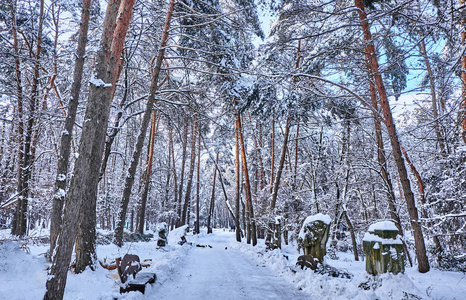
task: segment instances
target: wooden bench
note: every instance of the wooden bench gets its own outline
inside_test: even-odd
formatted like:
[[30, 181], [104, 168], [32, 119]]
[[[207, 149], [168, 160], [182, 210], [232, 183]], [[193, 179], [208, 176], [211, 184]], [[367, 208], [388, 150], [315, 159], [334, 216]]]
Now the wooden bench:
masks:
[[131, 291], [139, 291], [144, 294], [146, 285], [154, 283], [156, 279], [156, 274], [147, 272], [140, 272], [142, 268], [139, 257], [137, 255], [127, 254], [122, 258], [124, 259], [118, 258], [116, 259], [116, 263], [119, 276], [122, 284], [120, 286], [120, 293], [125, 293]]

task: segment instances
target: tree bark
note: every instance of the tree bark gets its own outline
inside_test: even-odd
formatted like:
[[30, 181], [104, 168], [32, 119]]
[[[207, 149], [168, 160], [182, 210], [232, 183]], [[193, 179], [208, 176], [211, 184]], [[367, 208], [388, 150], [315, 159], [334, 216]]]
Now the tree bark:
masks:
[[144, 231], [145, 218], [145, 214], [150, 183], [152, 171], [153, 156], [155, 141], [155, 134], [157, 130], [156, 121], [156, 113], [155, 109], [152, 113], [151, 129], [149, 141], [149, 148], [148, 159], [146, 168], [145, 172], [143, 192], [142, 192], [139, 210], [139, 216], [138, 214], [139, 220], [137, 230], [138, 233], [142, 235]]
[[[212, 189], [211, 198], [208, 216], [207, 225], [207, 234], [212, 233], [212, 229], [211, 222], [213, 215], [214, 211], [215, 199], [215, 193], [216, 181], [217, 173], [216, 168], [214, 165], [214, 173]], [[216, 166], [218, 164], [219, 154], [217, 151], [215, 164]]]
[[[463, 52], [461, 59], [461, 64], [462, 68], [461, 75], [462, 84], [461, 107], [461, 114], [462, 133], [461, 131], [463, 142], [466, 143], [466, 53]], [[466, 4], [466, 0], [459, 0], [460, 7], [461, 13], [461, 44], [463, 48], [466, 46], [466, 18], [464, 5]]]
[[[176, 171], [176, 167], [174, 150], [173, 139], [173, 130], [171, 126], [169, 126], [169, 140], [171, 155], [172, 165], [172, 169], [174, 180], [174, 189], [173, 193], [174, 197], [173, 201], [173, 207], [175, 212], [177, 211], [177, 207], [178, 201], [177, 202], [178, 196], [178, 185]], [[172, 229], [174, 229], [176, 222], [176, 220], [172, 220]]]
[[415, 203], [414, 197], [401, 151], [395, 124], [393, 121], [392, 115], [382, 77], [379, 71], [378, 61], [373, 43], [369, 25], [362, 0], [355, 0], [355, 4], [358, 9], [358, 14], [360, 19], [365, 42], [368, 43], [365, 50], [369, 58], [368, 62], [369, 70], [374, 77], [386, 123], [394, 157], [401, 182], [403, 192], [410, 217], [413, 230], [416, 249], [416, 254], [418, 261], [418, 270], [422, 273], [428, 272], [430, 268], [426, 252], [425, 243], [421, 227], [418, 221], [418, 212]]
[[126, 218], [127, 209], [136, 171], [141, 154], [146, 134], [152, 113], [153, 108], [155, 101], [155, 95], [158, 88], [158, 81], [164, 56], [169, 33], [170, 24], [174, 8], [175, 0], [170, 0], [168, 11], [167, 13], [160, 45], [154, 70], [151, 81], [150, 92], [147, 102], [139, 134], [135, 148], [133, 152], [132, 159], [125, 181], [125, 185], [122, 200], [120, 206], [119, 217], [115, 231], [114, 244], [120, 247], [122, 246], [123, 230]]
[[358, 253], [357, 248], [357, 244], [353, 226], [351, 220], [350, 220], [348, 215], [346, 209], [343, 211], [343, 215], [348, 226], [348, 230], [349, 229], [352, 242], [352, 244], [354, 256], [355, 261], [359, 261]]
[[[236, 175], [235, 182], [235, 228], [236, 238], [237, 242], [241, 242], [241, 235], [239, 223], [240, 217], [240, 204], [241, 188], [241, 184], [240, 177], [241, 179], [240, 162], [239, 137], [238, 127], [239, 127], [237, 118], [236, 117], [234, 122], [235, 132], [235, 177]], [[237, 113], [235, 109], [235, 114]]]
[[238, 124], [238, 132], [240, 144], [242, 161], [243, 169], [243, 173], [245, 188], [246, 208], [246, 212], [247, 216], [246, 217], [251, 227], [251, 236], [252, 244], [254, 247], [257, 243], [257, 239], [256, 226], [254, 218], [254, 213], [252, 199], [250, 183], [247, 162], [245, 145], [243, 137], [241, 121], [241, 114], [236, 113], [236, 117]]
[[[11, 29], [13, 40], [14, 58], [15, 68], [16, 90], [17, 104], [18, 126], [17, 132], [18, 146], [18, 193], [22, 190], [23, 166], [24, 153], [23, 144], [24, 127], [23, 116], [23, 99], [22, 76], [20, 59], [19, 58], [20, 52], [18, 44], [17, 30], [16, 11], [16, 7], [14, 1], [10, 0], [10, 4], [11, 20], [12, 24]], [[18, 199], [18, 202], [14, 216], [13, 215], [12, 234], [15, 235], [21, 235], [17, 230], [17, 224], [21, 218], [19, 214], [21, 211], [21, 206], [18, 205], [20, 202]]]
[[183, 206], [181, 225], [189, 224], [188, 208], [190, 204], [191, 196], [191, 192], [193, 180], [194, 171], [196, 154], [196, 146], [197, 128], [198, 124], [197, 123], [197, 114], [195, 114], [194, 117], [192, 133], [191, 150], [190, 166], [186, 190], [184, 203]]
[[281, 155], [279, 164], [273, 187], [272, 200], [271, 198], [270, 208], [272, 212], [275, 209], [277, 196], [281, 178], [281, 175], [283, 171], [285, 160], [288, 144], [289, 134], [291, 125], [291, 121], [288, 117], [287, 120], [284, 134], [284, 138]]
[[199, 129], [198, 140], [198, 147], [197, 166], [197, 174], [196, 193], [196, 216], [195, 233], [199, 234], [200, 232], [200, 216], [199, 212], [200, 206], [200, 161], [201, 154], [200, 151], [201, 150], [200, 139], [200, 131]]
[[183, 145], [182, 158], [182, 163], [180, 177], [179, 193], [178, 197], [177, 208], [177, 216], [178, 214], [177, 227], [178, 227], [182, 225], [182, 197], [183, 193], [184, 175], [185, 171], [186, 157], [188, 138], [188, 123], [186, 120], [186, 123], [184, 127], [184, 137], [182, 141]]
[[87, 104], [79, 149], [79, 155], [74, 166], [74, 175], [71, 180], [69, 191], [65, 199], [64, 217], [62, 223], [68, 225], [61, 227], [54, 253], [53, 262], [48, 274], [44, 299], [62, 299], [64, 292], [70, 260], [77, 231], [78, 217], [82, 206], [91, 205], [96, 198], [99, 173], [101, 162], [111, 101], [116, 79], [115, 69], [119, 67], [121, 55], [126, 34], [132, 15], [134, 0], [115, 0], [108, 3], [101, 41], [100, 48], [97, 54], [95, 74], [100, 78], [94, 78], [90, 84], [89, 99]]
[[85, 52], [87, 44], [87, 37], [89, 24], [91, 0], [84, 0], [81, 15], [81, 20], [75, 62], [73, 81], [70, 94], [70, 100], [68, 104], [68, 109], [65, 120], [64, 129], [61, 134], [60, 147], [60, 153], [58, 158], [57, 173], [55, 184], [51, 217], [50, 230], [50, 253], [52, 254], [55, 247], [56, 241], [60, 228], [61, 221], [68, 173], [74, 124], [76, 119], [76, 114], [79, 101], [82, 77], [85, 58]]

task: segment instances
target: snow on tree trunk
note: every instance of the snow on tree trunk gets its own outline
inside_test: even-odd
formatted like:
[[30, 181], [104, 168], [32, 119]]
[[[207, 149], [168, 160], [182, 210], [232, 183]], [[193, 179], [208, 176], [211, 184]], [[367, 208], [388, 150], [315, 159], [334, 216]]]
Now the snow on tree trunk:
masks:
[[[53, 255], [53, 262], [48, 274], [44, 299], [62, 299], [66, 283], [67, 275], [77, 231], [79, 214], [82, 205], [89, 205], [88, 201], [96, 198], [98, 180], [110, 107], [116, 76], [112, 72], [119, 64], [124, 42], [132, 15], [135, 0], [109, 1], [104, 24], [102, 38], [96, 61], [96, 74], [108, 75], [103, 78], [94, 78], [90, 83], [89, 99], [87, 104], [79, 149], [79, 155], [74, 166], [74, 175], [71, 181], [69, 191], [65, 199], [63, 223], [67, 225], [61, 228]], [[99, 82], [104, 84], [95, 84]], [[112, 24], [116, 24], [115, 28]]]

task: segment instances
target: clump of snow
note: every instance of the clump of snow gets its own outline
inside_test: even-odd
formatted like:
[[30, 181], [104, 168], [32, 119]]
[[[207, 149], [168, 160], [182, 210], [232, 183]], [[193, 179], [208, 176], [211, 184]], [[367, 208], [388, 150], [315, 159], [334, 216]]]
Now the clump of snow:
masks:
[[368, 242], [378, 242], [385, 245], [386, 244], [402, 244], [402, 242], [398, 234], [396, 238], [397, 239], [386, 238], [382, 238], [376, 235], [369, 232], [366, 232], [363, 238], [363, 241]]
[[112, 85], [108, 83], [106, 83], [101, 79], [94, 77], [92, 77], [89, 82], [93, 85], [97, 87], [111, 87]]
[[186, 235], [189, 229], [189, 226], [187, 225], [183, 225], [170, 231], [169, 235], [168, 236], [168, 240], [171, 242], [178, 243], [180, 240], [181, 242], [181, 237]]
[[328, 225], [331, 223], [331, 219], [329, 215], [318, 213], [318, 214], [310, 216], [307, 217], [304, 222], [302, 228], [301, 228], [298, 236], [302, 239], [305, 239], [305, 236], [304, 229], [307, 225], [312, 223], [316, 221], [320, 221], [327, 225]]
[[370, 226], [368, 230], [369, 232], [373, 232], [376, 230], [383, 230], [394, 231], [398, 231], [398, 229], [393, 221], [386, 220], [388, 221], [383, 221], [377, 222], [371, 225]]

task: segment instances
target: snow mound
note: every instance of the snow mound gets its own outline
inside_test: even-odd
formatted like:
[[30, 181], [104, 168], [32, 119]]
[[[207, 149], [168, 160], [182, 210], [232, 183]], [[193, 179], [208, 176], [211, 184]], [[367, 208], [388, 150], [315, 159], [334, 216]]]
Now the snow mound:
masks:
[[11, 300], [22, 299], [37, 299], [42, 297], [45, 293], [46, 268], [47, 264], [44, 256], [40, 257], [26, 253], [18, 242], [5, 242], [0, 245], [0, 274], [7, 274], [7, 276], [1, 276], [2, 279], [0, 283], [0, 299], [7, 299]]

